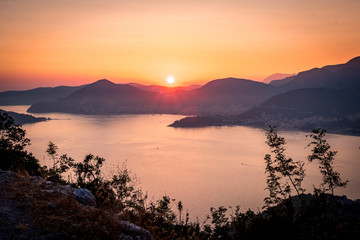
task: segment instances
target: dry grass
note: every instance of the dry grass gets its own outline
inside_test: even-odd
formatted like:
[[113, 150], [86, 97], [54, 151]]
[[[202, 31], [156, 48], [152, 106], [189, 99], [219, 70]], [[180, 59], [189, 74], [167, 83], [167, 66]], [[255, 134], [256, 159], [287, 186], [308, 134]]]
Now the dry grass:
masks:
[[[16, 181], [9, 181], [4, 183], [4, 187], [2, 193], [2, 197], [12, 201], [16, 201], [16, 207], [23, 209], [29, 214], [32, 223], [45, 234], [51, 233], [63, 237], [75, 239], [119, 239], [119, 236], [125, 231], [113, 215], [93, 207], [85, 207], [79, 204], [72, 196], [62, 194], [58, 192], [49, 192], [43, 191], [46, 187], [46, 183], [36, 184], [32, 182], [30, 177], [16, 177]], [[25, 223], [20, 223], [16, 225], [16, 229], [26, 230], [29, 226]]]

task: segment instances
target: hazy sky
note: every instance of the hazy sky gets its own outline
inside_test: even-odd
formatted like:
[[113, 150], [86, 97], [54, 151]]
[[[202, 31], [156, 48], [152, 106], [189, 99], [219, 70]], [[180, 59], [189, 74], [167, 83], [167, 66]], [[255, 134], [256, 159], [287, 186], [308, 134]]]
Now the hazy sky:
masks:
[[165, 84], [165, 80], [168, 75], [174, 76], [177, 84], [203, 83], [216, 78], [233, 77], [261, 80], [272, 73], [294, 73], [314, 67], [319, 67], [329, 64], [343, 63], [360, 54], [360, 0], [354, 0], [133, 0], [129, 1], [113, 0], [0, 0], [0, 91], [11, 89], [25, 89], [40, 86], [75, 85], [92, 82], [103, 77], [118, 83], [134, 81], [146, 84]]

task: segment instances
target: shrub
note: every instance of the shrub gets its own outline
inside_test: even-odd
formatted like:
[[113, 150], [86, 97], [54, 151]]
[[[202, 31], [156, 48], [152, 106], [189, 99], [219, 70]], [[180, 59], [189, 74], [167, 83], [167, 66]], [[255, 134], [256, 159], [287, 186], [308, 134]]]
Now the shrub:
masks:
[[41, 168], [39, 164], [37, 159], [30, 153], [26, 151], [25, 147], [30, 144], [30, 140], [25, 137], [26, 131], [22, 129], [20, 125], [15, 124], [14, 119], [5, 113], [0, 113], [0, 133], [1, 137], [0, 142], [0, 168], [7, 170], [11, 170], [19, 173], [33, 175], [41, 175]]

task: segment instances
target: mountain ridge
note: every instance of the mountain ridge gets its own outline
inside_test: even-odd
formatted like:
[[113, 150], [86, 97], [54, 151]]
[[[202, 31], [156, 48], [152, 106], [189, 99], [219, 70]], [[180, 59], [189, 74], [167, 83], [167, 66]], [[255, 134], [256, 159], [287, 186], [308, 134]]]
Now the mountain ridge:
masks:
[[277, 80], [281, 80], [289, 77], [295, 76], [297, 74], [280, 73], [275, 73], [273, 74], [272, 74], [262, 80], [263, 83], [267, 83], [268, 84], [273, 81]]
[[328, 65], [320, 68], [315, 68], [308, 70], [300, 72], [296, 75], [292, 77], [286, 78], [281, 80], [277, 80], [270, 82], [270, 85], [276, 86], [281, 88], [284, 90], [290, 90], [298, 88], [309, 88], [324, 87], [341, 89], [344, 88], [360, 88], [360, 56], [351, 59], [347, 62], [343, 64], [332, 65]]
[[31, 105], [37, 102], [44, 101], [52, 101], [57, 99], [63, 97], [67, 96], [80, 89], [88, 85], [83, 85], [79, 86], [72, 87], [68, 86], [48, 87], [43, 87], [22, 91], [10, 91], [0, 92], [0, 105]]
[[75, 92], [69, 96], [50, 102], [44, 102], [33, 104], [28, 110], [29, 112], [40, 113], [54, 111], [87, 114], [102, 114], [149, 113], [196, 114], [204, 112], [215, 113], [231, 111], [230, 108], [237, 111], [242, 111], [264, 100], [268, 97], [274, 95], [276, 92], [274, 87], [266, 84], [244, 79], [226, 78], [211, 81], [200, 88], [189, 90], [180, 89], [175, 91], [171, 89], [164, 92], [154, 91], [148, 91], [137, 88], [129, 84], [117, 84], [104, 79], [95, 82]]
[[[269, 84], [246, 79], [229, 77], [213, 80], [198, 88], [189, 90], [185, 88], [171, 88], [153, 85], [147, 86], [139, 84], [117, 84], [105, 79], [101, 79], [78, 90], [67, 96], [62, 97], [52, 101], [45, 101], [33, 104], [27, 111], [36, 113], [55, 112], [82, 114], [171, 114], [210, 116], [206, 121], [210, 120], [218, 125], [224, 124], [219, 116], [223, 116], [227, 124], [239, 124], [245, 121], [250, 124], [254, 124], [254, 118], [261, 119], [264, 114], [274, 120], [276, 115], [280, 115], [287, 119], [291, 118], [300, 120], [306, 118], [345, 118], [352, 114], [355, 116], [360, 115], [360, 110], [355, 103], [360, 102], [359, 93], [360, 90], [360, 57], [355, 57], [343, 64], [329, 65], [319, 68], [313, 68], [283, 79], [273, 81]], [[247, 119], [243, 117], [250, 112], [259, 114]], [[285, 108], [284, 104], [289, 104]], [[263, 118], [260, 122], [264, 123]], [[272, 101], [273, 105], [269, 106]]]

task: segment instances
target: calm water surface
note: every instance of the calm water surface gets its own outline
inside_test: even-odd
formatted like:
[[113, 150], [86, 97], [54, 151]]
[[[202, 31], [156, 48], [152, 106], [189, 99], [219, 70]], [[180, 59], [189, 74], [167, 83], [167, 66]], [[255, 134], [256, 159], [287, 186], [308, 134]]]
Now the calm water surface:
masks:
[[[184, 207], [188, 208], [192, 219], [196, 217], [203, 219], [208, 214], [211, 207], [240, 205], [243, 212], [249, 208], [254, 210], [261, 209], [263, 202], [263, 198], [267, 195], [264, 170], [264, 155], [269, 152], [263, 130], [247, 127], [212, 127], [196, 129], [175, 129], [166, 126], [182, 116], [166, 115], [132, 115], [110, 116], [94, 116], [63, 114], [38, 114], [55, 120], [31, 124], [27, 124], [23, 126], [32, 142], [28, 149], [44, 164], [51, 164], [45, 153], [49, 141], [53, 141], [59, 148], [59, 154], [67, 154], [77, 160], [82, 160], [85, 155], [89, 153], [106, 158], [106, 170], [109, 174], [117, 167], [126, 162], [127, 167], [140, 179], [140, 186], [145, 191], [155, 200], [166, 194], [177, 200], [182, 200]], [[350, 198], [355, 199], [360, 198], [360, 137], [328, 134], [328, 140], [334, 150], [339, 151], [336, 160], [336, 169], [340, 172], [342, 177], [350, 181], [347, 188], [335, 191], [340, 195], [345, 194]], [[305, 160], [310, 151], [306, 146], [310, 140], [304, 136], [308, 133], [293, 131], [279, 132], [287, 141], [287, 155], [297, 160]], [[308, 192], [312, 192], [313, 184], [317, 185], [321, 180], [317, 165], [306, 162], [307, 175], [305, 185]], [[0, 108], [25, 113], [27, 106], [7, 106]]]

